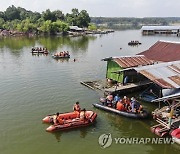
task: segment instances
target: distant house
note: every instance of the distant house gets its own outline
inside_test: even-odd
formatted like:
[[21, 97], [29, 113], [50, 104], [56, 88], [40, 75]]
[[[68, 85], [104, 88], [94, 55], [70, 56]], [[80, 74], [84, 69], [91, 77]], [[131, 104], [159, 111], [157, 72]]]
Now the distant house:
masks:
[[[124, 83], [125, 77], [127, 76], [129, 77], [129, 80], [134, 80], [131, 82], [139, 82], [135, 80], [139, 79], [138, 78], [138, 76], [133, 74], [136, 74], [136, 72], [132, 70], [133, 71], [122, 71], [122, 73], [117, 73], [115, 72], [130, 68], [141, 66], [149, 65], [153, 64], [153, 61], [149, 60], [149, 59], [142, 55], [138, 55], [134, 56], [129, 56], [117, 57], [113, 57], [102, 59], [103, 61], [107, 61], [107, 65], [106, 78], [117, 82]], [[131, 77], [133, 78], [130, 79], [130, 77]]]
[[142, 26], [141, 31], [142, 29], [142, 33], [143, 35], [147, 35], [162, 34], [176, 34], [178, 37], [180, 33], [180, 26]]
[[167, 62], [180, 60], [180, 42], [161, 41], [159, 41], [157, 42], [147, 50], [140, 53], [137, 55], [143, 55], [149, 59], [156, 61]]
[[84, 30], [84, 29], [77, 26], [69, 26], [70, 31], [75, 32], [83, 32]]

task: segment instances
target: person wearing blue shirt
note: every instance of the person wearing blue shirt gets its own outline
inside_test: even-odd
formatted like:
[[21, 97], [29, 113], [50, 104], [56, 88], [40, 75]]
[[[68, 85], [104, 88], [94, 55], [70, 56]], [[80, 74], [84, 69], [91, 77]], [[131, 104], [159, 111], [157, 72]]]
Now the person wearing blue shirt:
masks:
[[118, 93], [114, 98], [113, 103], [113, 105], [116, 109], [116, 105], [119, 100], [120, 102], [120, 98]]
[[131, 111], [134, 112], [139, 112], [142, 107], [141, 106], [139, 102], [137, 101], [136, 100], [133, 96], [131, 99]]

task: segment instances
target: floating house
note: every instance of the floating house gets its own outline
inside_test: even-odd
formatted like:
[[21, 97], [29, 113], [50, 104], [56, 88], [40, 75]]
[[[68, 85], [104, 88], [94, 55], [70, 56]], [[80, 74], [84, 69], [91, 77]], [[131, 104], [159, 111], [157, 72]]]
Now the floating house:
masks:
[[134, 56], [130, 56], [112, 57], [102, 59], [102, 61], [106, 61], [107, 63], [106, 77], [104, 80], [81, 82], [84, 85], [92, 89], [97, 89], [105, 92], [103, 93], [115, 93], [117, 92], [123, 94], [135, 91], [140, 90], [146, 89], [140, 94], [141, 99], [151, 102], [151, 100], [175, 93], [180, 90], [180, 42], [158, 41], [151, 47], [149, 49]]
[[143, 35], [147, 35], [162, 34], [174, 34], [178, 36], [180, 35], [180, 26], [142, 26], [141, 30]]
[[149, 59], [153, 60], [154, 61], [163, 62], [167, 62], [180, 60], [180, 42], [164, 41], [161, 40], [157, 42], [153, 45], [147, 50], [140, 53], [137, 55], [143, 55]]
[[[160, 97], [169, 95], [175, 93], [180, 92], [180, 61], [176, 61], [172, 62], [167, 62], [155, 64], [154, 65], [144, 66], [129, 68], [117, 71], [117, 74], [119, 71], [119, 74], [123, 72], [126, 72], [134, 70], [136, 73], [141, 75], [145, 77], [144, 79], [145, 81], [147, 80], [152, 81], [153, 84], [140, 94], [141, 99], [142, 99], [149, 102]], [[142, 77], [141, 80], [143, 80]]]
[[122, 83], [127, 82], [126, 79], [127, 75], [129, 79], [130, 75], [132, 78], [127, 80], [132, 80], [132, 82], [137, 82], [138, 78], [139, 79], [141, 78], [138, 76], [134, 76], [134, 71], [127, 71], [129, 72], [124, 71], [121, 73], [120, 74], [116, 73], [116, 71], [120, 71], [124, 69], [135, 67], [148, 65], [152, 65], [153, 63], [154, 62], [150, 60], [143, 55], [137, 55], [133, 56], [129, 56], [117, 57], [113, 57], [102, 59], [103, 61], [107, 61], [107, 65], [106, 78], [124, 84]]

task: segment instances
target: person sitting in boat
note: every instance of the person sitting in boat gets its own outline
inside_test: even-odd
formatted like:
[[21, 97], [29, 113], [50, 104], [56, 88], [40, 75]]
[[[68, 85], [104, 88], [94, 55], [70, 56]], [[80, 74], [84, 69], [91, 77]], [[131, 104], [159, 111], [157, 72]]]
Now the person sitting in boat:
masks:
[[114, 95], [110, 94], [106, 97], [107, 102], [107, 106], [112, 107], [113, 96]]
[[58, 124], [63, 125], [64, 123], [64, 119], [58, 116], [57, 121], [58, 119]]
[[59, 123], [58, 119], [59, 113], [58, 111], [53, 117], [53, 124], [58, 124]]
[[82, 111], [81, 110], [79, 103], [80, 102], [76, 102], [73, 107], [73, 110], [78, 112]]
[[129, 111], [130, 109], [130, 101], [128, 97], [126, 96], [124, 96], [122, 100], [122, 102], [124, 105], [126, 111]]
[[67, 54], [65, 50], [63, 53], [64, 53], [64, 57], [66, 57]]
[[133, 97], [131, 99], [131, 111], [137, 113], [139, 113], [142, 109], [142, 107], [140, 103]]
[[80, 120], [85, 121], [86, 120], [86, 116], [85, 112], [86, 114], [86, 110], [85, 107], [82, 111], [81, 109], [80, 116]]
[[123, 106], [122, 100], [120, 100], [117, 102], [116, 109], [120, 111], [124, 111], [125, 110], [124, 105]]
[[32, 47], [32, 51], [35, 51], [35, 49], [36, 48]]
[[113, 102], [113, 107], [115, 108], [117, 103], [120, 99], [119, 94], [115, 95]]
[[68, 51], [66, 53], [69, 57], [69, 51]]

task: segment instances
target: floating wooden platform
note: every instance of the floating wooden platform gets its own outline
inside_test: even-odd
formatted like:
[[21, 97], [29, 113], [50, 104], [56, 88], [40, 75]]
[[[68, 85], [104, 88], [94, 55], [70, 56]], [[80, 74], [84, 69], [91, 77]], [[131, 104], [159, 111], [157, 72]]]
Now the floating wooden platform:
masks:
[[86, 82], [81, 81], [80, 83], [84, 85], [93, 90], [100, 90], [104, 92], [105, 93], [113, 93], [117, 92], [122, 94], [124, 93], [136, 91], [138, 89], [146, 88], [146, 87], [153, 82], [149, 81], [144, 81], [136, 83], [129, 83], [125, 85], [119, 84], [110, 85], [105, 81], [107, 80], [99, 80], [95, 81], [84, 81]]

